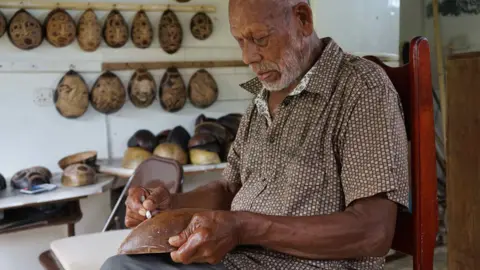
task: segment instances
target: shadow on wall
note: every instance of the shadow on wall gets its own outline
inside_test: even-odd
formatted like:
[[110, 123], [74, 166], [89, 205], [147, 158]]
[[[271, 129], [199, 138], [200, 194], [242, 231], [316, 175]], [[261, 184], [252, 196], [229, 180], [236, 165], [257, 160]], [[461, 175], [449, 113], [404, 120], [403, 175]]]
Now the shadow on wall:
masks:
[[[459, 16], [463, 14], [480, 14], [480, 0], [439, 0], [439, 13], [443, 16]], [[430, 0], [426, 8], [427, 17], [429, 18], [433, 17], [433, 5], [431, 0]]]

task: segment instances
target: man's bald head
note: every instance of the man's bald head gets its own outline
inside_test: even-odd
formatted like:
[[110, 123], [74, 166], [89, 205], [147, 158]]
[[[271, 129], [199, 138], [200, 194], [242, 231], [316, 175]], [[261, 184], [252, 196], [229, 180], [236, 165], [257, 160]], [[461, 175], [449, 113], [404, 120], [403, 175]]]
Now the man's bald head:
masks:
[[232, 34], [238, 42], [243, 52], [243, 61], [250, 66], [268, 90], [277, 91], [288, 87], [307, 69], [310, 63], [309, 59], [319, 40], [314, 32], [312, 12], [307, 0], [229, 0], [229, 13], [230, 25]]

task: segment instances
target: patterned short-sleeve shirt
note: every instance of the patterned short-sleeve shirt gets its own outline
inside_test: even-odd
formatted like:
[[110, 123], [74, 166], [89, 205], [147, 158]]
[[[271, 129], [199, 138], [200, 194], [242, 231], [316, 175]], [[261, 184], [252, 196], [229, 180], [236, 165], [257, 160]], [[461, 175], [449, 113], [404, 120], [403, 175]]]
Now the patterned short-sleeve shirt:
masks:
[[[260, 105], [261, 97], [265, 97], [262, 85], [257, 77], [241, 86], [256, 96], [243, 117], [234, 143], [229, 153], [227, 166], [223, 173], [226, 180], [242, 185], [234, 198], [231, 207], [231, 211], [248, 211], [267, 215], [298, 216], [326, 215], [345, 210], [353, 201], [385, 192], [389, 199], [403, 206], [408, 207], [408, 146], [401, 104], [397, 93], [388, 77], [379, 66], [368, 60], [345, 53], [331, 38], [325, 38], [327, 45], [304, 82], [304, 87], [294, 95], [289, 95], [280, 106], [273, 119], [269, 120], [268, 107]], [[383, 269], [384, 258], [364, 258], [344, 260], [312, 260], [299, 258], [260, 247], [237, 247], [225, 257], [224, 263], [228, 269], [355, 269], [370, 270]]]

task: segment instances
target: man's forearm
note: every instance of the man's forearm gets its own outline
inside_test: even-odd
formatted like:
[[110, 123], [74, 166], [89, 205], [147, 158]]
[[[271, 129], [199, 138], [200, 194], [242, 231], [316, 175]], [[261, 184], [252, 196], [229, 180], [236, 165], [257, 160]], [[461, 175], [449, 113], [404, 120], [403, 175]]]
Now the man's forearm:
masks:
[[238, 212], [240, 227], [240, 245], [258, 245], [281, 252], [308, 259], [345, 259], [369, 256], [383, 256], [388, 252], [393, 236], [396, 212], [396, 206], [390, 201], [391, 205], [387, 207], [387, 215], [362, 216], [354, 211], [348, 211], [321, 216], [299, 217], [268, 216], [246, 212]]
[[230, 210], [230, 206], [233, 199], [235, 195], [239, 188], [237, 185], [229, 183], [223, 180], [219, 180], [200, 187], [196, 189], [189, 192], [184, 193], [172, 194], [172, 208], [178, 209], [179, 208], [200, 208], [216, 210]]

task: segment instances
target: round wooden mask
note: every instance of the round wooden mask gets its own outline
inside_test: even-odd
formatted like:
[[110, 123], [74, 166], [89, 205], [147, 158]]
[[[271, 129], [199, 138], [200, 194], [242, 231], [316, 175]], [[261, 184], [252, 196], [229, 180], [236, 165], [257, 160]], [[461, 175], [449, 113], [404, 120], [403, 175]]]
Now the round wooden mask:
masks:
[[57, 8], [49, 13], [44, 22], [45, 31], [46, 33], [46, 38], [49, 43], [55, 47], [64, 47], [69, 45], [75, 40], [76, 34], [76, 26], [75, 22], [71, 16], [63, 9]]
[[153, 40], [153, 28], [151, 23], [145, 11], [139, 10], [135, 16], [132, 23], [131, 36], [132, 41], [137, 48], [149, 48]]
[[174, 112], [178, 111], [183, 108], [186, 102], [187, 98], [186, 88], [183, 80], [178, 70], [174, 67], [169, 67], [166, 71], [161, 80], [159, 91], [160, 103], [163, 109], [169, 112]]
[[106, 18], [103, 30], [103, 34], [105, 41], [107, 45], [113, 48], [119, 48], [124, 46], [128, 41], [129, 32], [128, 25], [121, 13], [117, 10], [112, 10]]
[[214, 79], [209, 72], [204, 69], [200, 69], [192, 76], [189, 82], [188, 91], [188, 95], [191, 102], [195, 107], [200, 108], [206, 108], [213, 104], [217, 100], [218, 96], [218, 87]]
[[6, 31], [7, 25], [7, 21], [3, 13], [0, 10], [0, 39], [3, 36]]
[[58, 112], [63, 116], [67, 118], [77, 118], [83, 115], [87, 111], [89, 104], [89, 93], [88, 86], [80, 74], [72, 70], [70, 70], [64, 75], [58, 84], [56, 90], [54, 94], [54, 100], [55, 106]]
[[123, 106], [126, 100], [126, 92], [124, 87], [121, 81], [113, 72], [107, 71], [100, 76], [96, 81], [92, 89], [90, 96], [90, 100], [94, 109], [102, 113], [107, 114], [111, 114], [116, 112], [120, 110]]
[[9, 38], [13, 45], [20, 49], [25, 50], [30, 50], [36, 48], [42, 44], [44, 37], [44, 31], [41, 22], [31, 15], [30, 13], [23, 9], [21, 9], [15, 13], [9, 22], [7, 31]]
[[166, 10], [162, 15], [159, 24], [159, 41], [162, 48], [166, 53], [171, 54], [177, 52], [181, 46], [183, 39], [183, 30], [176, 14], [171, 10]]
[[128, 91], [129, 97], [134, 106], [140, 108], [145, 108], [151, 105], [155, 99], [156, 95], [156, 84], [154, 79], [152, 75], [146, 69], [140, 69], [135, 71], [130, 80], [128, 87]]
[[101, 43], [101, 26], [94, 11], [91, 9], [87, 9], [81, 16], [78, 23], [77, 28], [77, 38], [80, 48], [85, 51], [90, 52], [97, 50]]
[[195, 38], [200, 40], [204, 40], [211, 36], [211, 35], [213, 31], [213, 23], [209, 16], [205, 13], [203, 12], [199, 12], [192, 17], [190, 24], [190, 29], [192, 34]]

